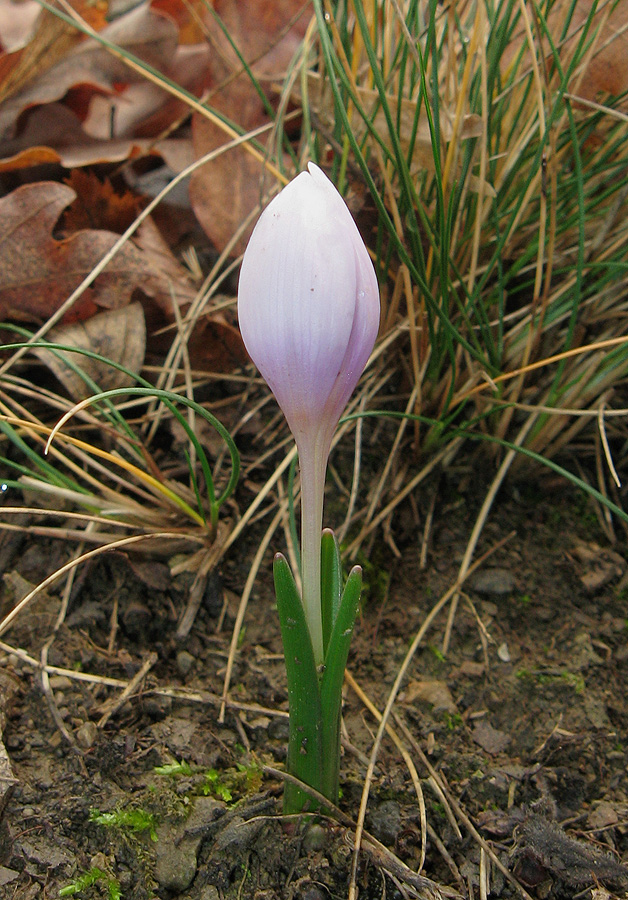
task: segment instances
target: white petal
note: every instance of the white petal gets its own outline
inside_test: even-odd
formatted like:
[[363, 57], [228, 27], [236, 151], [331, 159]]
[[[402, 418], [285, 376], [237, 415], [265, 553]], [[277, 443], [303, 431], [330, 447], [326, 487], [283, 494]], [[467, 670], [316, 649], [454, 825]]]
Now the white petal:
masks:
[[313, 417], [320, 416], [331, 393], [345, 357], [353, 326], [357, 295], [355, 250], [352, 231], [347, 231], [347, 216], [351, 227], [355, 226], [345, 205], [329, 181], [322, 184], [307, 173], [302, 173], [281, 192], [263, 213], [253, 233], [242, 264], [238, 303], [240, 326], [248, 351], [277, 398], [295, 433], [309, 426]]

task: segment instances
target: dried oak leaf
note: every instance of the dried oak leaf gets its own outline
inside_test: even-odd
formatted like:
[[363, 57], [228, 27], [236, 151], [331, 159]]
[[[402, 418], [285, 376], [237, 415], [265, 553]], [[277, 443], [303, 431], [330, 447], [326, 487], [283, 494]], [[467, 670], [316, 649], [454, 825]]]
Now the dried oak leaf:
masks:
[[63, 103], [47, 103], [29, 110], [20, 137], [0, 143], [0, 173], [47, 163], [59, 163], [67, 169], [84, 166], [123, 161], [141, 155], [160, 155], [173, 171], [180, 171], [192, 161], [191, 141], [187, 139], [168, 139], [162, 140], [131, 138], [100, 140], [87, 134], [76, 114]]
[[76, 198], [67, 209], [63, 217], [63, 229], [72, 233], [86, 229], [101, 229], [121, 234], [131, 225], [139, 212], [141, 203], [137, 195], [128, 190], [119, 194], [108, 179], [101, 181], [94, 173], [74, 168], [65, 182], [76, 194]]
[[[0, 88], [7, 98], [0, 105], [0, 139], [4, 141], [15, 137], [21, 114], [30, 107], [56, 101], [78, 86], [89, 87], [91, 93], [105, 93], [113, 96], [127, 84], [142, 81], [140, 77], [92, 38], [80, 42], [67, 53], [64, 45], [59, 51], [55, 63], [34, 80], [30, 78], [19, 82], [17, 90], [10, 89], [3, 83]], [[146, 2], [108, 24], [101, 32], [102, 37], [159, 69], [175, 55], [178, 37], [176, 25], [164, 16], [154, 13]]]
[[[122, 365], [130, 372], [137, 374], [143, 365], [146, 345], [146, 328], [143, 310], [139, 301], [122, 308], [100, 312], [84, 322], [77, 322], [52, 329], [48, 336], [51, 341], [67, 346], [91, 351]], [[113, 366], [87, 356], [59, 351], [52, 352], [44, 347], [33, 351], [54, 374], [74, 400], [81, 400], [93, 394], [92, 386], [84, 380], [76, 370], [76, 366], [102, 390], [126, 387], [133, 384], [134, 379]]]
[[481, 719], [474, 724], [472, 735], [472, 739], [489, 754], [496, 755], [504, 751], [511, 741], [510, 735], [493, 727], [490, 723], [483, 719]]
[[6, 0], [0, 6], [0, 50], [5, 53], [10, 53], [21, 48], [27, 44], [33, 33], [36, 21], [41, 12], [42, 8], [35, 0]]
[[[311, 10], [300, 0], [284, 0], [271, 4], [264, 0], [216, 0], [213, 6], [228, 33], [268, 94], [272, 97], [272, 84], [282, 81], [310, 20]], [[272, 186], [272, 179], [265, 175], [263, 165], [242, 147], [235, 147], [193, 173], [190, 183], [190, 200], [195, 214], [206, 233], [218, 249], [222, 250], [251, 213], [255, 210], [265, 189]], [[212, 106], [237, 122], [247, 132], [269, 121], [265, 106], [247, 75], [242, 73], [242, 64], [212, 14], [207, 14], [205, 20], [209, 41], [216, 50], [210, 61], [210, 74], [214, 84], [223, 86], [212, 98]], [[223, 146], [230, 139], [221, 128], [200, 114], [192, 116], [193, 149], [198, 158]], [[253, 226], [252, 221], [233, 247], [233, 256], [243, 251]]]
[[[0, 320], [12, 319], [20, 321], [41, 322], [49, 318], [111, 248], [118, 238], [116, 234], [101, 230], [84, 230], [60, 240], [54, 237], [53, 230], [62, 212], [76, 197], [75, 191], [66, 186], [51, 181], [21, 187], [0, 201]], [[187, 299], [194, 293], [189, 281], [183, 274], [176, 283], [171, 269], [165, 276], [154, 270], [154, 258], [129, 241], [116, 254], [107, 267], [64, 318], [64, 323], [85, 320], [100, 308], [115, 309], [127, 305], [136, 286], [154, 298], [160, 306], [170, 303], [173, 295], [178, 298], [184, 293]]]

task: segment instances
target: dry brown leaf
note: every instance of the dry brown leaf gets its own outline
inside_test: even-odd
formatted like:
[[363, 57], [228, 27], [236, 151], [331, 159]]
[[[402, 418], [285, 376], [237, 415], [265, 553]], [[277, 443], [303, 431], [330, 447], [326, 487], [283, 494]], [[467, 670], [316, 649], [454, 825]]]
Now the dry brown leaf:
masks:
[[206, 38], [206, 34], [203, 24], [203, 17], [207, 9], [207, 0], [152, 0], [152, 8], [166, 14], [176, 23], [179, 30], [180, 44], [189, 45], [204, 42]]
[[33, 34], [37, 18], [42, 10], [41, 5], [34, 0], [5, 0], [0, 5], [0, 49], [5, 53], [11, 53], [26, 45]]
[[[88, 85], [92, 92], [102, 92], [115, 95], [121, 86], [142, 80], [141, 76], [133, 71], [94, 40], [86, 39], [69, 52], [65, 52], [59, 60], [40, 77], [22, 87], [0, 105], [0, 138], [6, 140], [13, 137], [18, 116], [30, 106], [57, 101], [76, 85]], [[148, 4], [144, 3], [117, 19], [101, 31], [101, 36], [114, 44], [124, 48], [151, 65], [163, 68], [174, 55], [178, 37], [175, 24], [165, 17], [151, 11]]]
[[[588, 43], [599, 26], [599, 33], [595, 39], [594, 51], [585, 69], [580, 66], [576, 67], [569, 84], [568, 89], [584, 99], [603, 102], [608, 94], [616, 96], [627, 95], [628, 88], [628, 4], [622, 2], [612, 5], [596, 2], [597, 8], [593, 16], [587, 39]], [[565, 23], [569, 22], [567, 29], [568, 38], [559, 48], [561, 67], [565, 72], [582, 38], [584, 27], [593, 7], [594, 0], [576, 0], [575, 5], [564, 0], [553, 5], [547, 20], [547, 33], [556, 36], [562, 34]], [[514, 33], [510, 44], [500, 59], [502, 71], [506, 71], [518, 54], [522, 45], [528, 47], [523, 25]], [[547, 65], [551, 73], [554, 66], [553, 54], [548, 41], [543, 39]], [[625, 111], [628, 107], [628, 99], [624, 96], [616, 107]], [[529, 53], [525, 52], [523, 64], [530, 66]], [[557, 82], [560, 76], [555, 71], [553, 78]]]
[[75, 192], [76, 197], [67, 209], [63, 217], [63, 227], [66, 232], [72, 233], [86, 229], [101, 229], [121, 234], [130, 226], [137, 216], [141, 204], [139, 198], [129, 190], [119, 194], [108, 179], [101, 181], [94, 173], [75, 168], [64, 182]]
[[[79, 322], [52, 329], [48, 336], [51, 341], [79, 349], [91, 351], [123, 366], [135, 374], [139, 373], [144, 361], [146, 342], [146, 330], [143, 310], [140, 303], [133, 303], [120, 309], [101, 312], [84, 322]], [[92, 395], [93, 391], [65, 360], [77, 366], [103, 390], [131, 386], [133, 378], [113, 367], [81, 354], [54, 352], [41, 348], [33, 351], [63, 385], [71, 398], [78, 401]]]
[[[105, 231], [83, 231], [62, 240], [56, 240], [52, 233], [62, 211], [76, 196], [69, 187], [51, 182], [21, 186], [0, 201], [0, 318], [36, 322], [45, 321], [66, 299], [113, 245], [117, 236]], [[141, 257], [132, 245], [128, 244], [114, 257], [112, 263], [74, 307], [66, 321], [83, 319], [93, 314], [98, 306], [114, 308], [127, 304], [134, 287], [142, 282], [145, 270]]]
[[[222, 250], [245, 220], [259, 204], [264, 192], [270, 187], [269, 178], [265, 179], [263, 165], [245, 150], [238, 146], [219, 156], [193, 173], [190, 182], [189, 196], [193, 210], [204, 231], [218, 250]], [[248, 131], [266, 122], [266, 114], [258, 97], [251, 96], [249, 88], [241, 80], [230, 85], [221, 98], [221, 103], [228, 96], [230, 106], [238, 111], [238, 120]], [[206, 118], [196, 114], [193, 118], [193, 145], [196, 157], [200, 157], [222, 146], [228, 139], [220, 129]], [[243, 252], [253, 227], [251, 223], [242, 234], [232, 250], [234, 256]]]
[[[100, 230], [81, 231], [61, 240], [54, 239], [53, 230], [62, 212], [77, 196], [69, 187], [51, 181], [21, 187], [0, 201], [0, 319], [41, 322], [49, 318], [111, 248], [118, 238], [116, 234]], [[66, 317], [64, 323], [83, 320], [94, 314], [100, 307], [112, 309], [127, 305], [135, 288], [154, 298], [161, 309], [172, 309], [173, 298], [186, 303], [194, 294], [194, 288], [185, 270], [173, 260], [167, 265], [169, 251], [163, 241], [158, 247], [155, 235], [150, 238], [138, 238], [143, 248], [128, 240]]]
[[409, 682], [407, 689], [404, 693], [403, 700], [407, 703], [413, 703], [417, 701], [422, 701], [431, 705], [435, 711], [440, 710], [444, 710], [451, 713], [455, 713], [457, 708], [448, 686], [444, 681], [436, 680], [414, 680]]
[[192, 368], [197, 370], [217, 372], [228, 372], [247, 363], [249, 358], [243, 344], [239, 329], [234, 325], [229, 323], [223, 315], [216, 314], [208, 318], [200, 320], [197, 324], [188, 344], [188, 354]]
[[38, 106], [29, 113], [27, 123], [20, 137], [0, 144], [0, 153], [5, 155], [0, 160], [0, 172], [9, 171], [45, 163], [58, 163], [68, 169], [104, 163], [120, 162], [140, 156], [161, 156], [174, 172], [179, 172], [193, 160], [190, 139], [169, 139], [155, 142], [151, 139], [125, 139], [105, 141], [96, 140], [86, 135], [76, 114], [59, 102]]
[[0, 85], [0, 104], [23, 90], [56, 65], [81, 38], [77, 30], [47, 10], [43, 9], [35, 22], [33, 35], [26, 45], [10, 55], [4, 63]]
[[[24, 43], [24, 32], [23, 28], [20, 36], [24, 45], [11, 55], [2, 68], [2, 78], [0, 82], [0, 102], [26, 89], [52, 68], [67, 55], [69, 51], [83, 40], [81, 32], [48, 10], [40, 8], [39, 15], [34, 19], [29, 40]], [[87, 24], [96, 30], [102, 29], [106, 24], [107, 0], [71, 0], [70, 4]], [[15, 17], [17, 13], [12, 10], [11, 15]], [[9, 4], [15, 9], [16, 3]]]
[[[628, 89], [628, 4], [619, 2], [610, 12], [607, 20], [596, 40], [595, 51], [578, 87], [578, 95], [590, 100], [604, 100], [606, 95], [625, 95]], [[575, 14], [570, 32], [585, 22], [593, 6], [593, 0], [580, 0], [576, 5]], [[606, 4], [599, 4], [599, 8], [595, 14], [594, 22], [601, 22], [606, 10]], [[569, 53], [573, 52], [582, 35], [579, 31], [572, 40], [567, 49]], [[628, 106], [628, 101], [625, 97], [618, 107], [626, 110]], [[574, 81], [578, 81], [578, 71], [574, 76]]]
[[[281, 80], [305, 32], [312, 12], [302, 0], [281, 0], [273, 4], [260, 0], [216, 0], [214, 7], [240, 51], [262, 83], [270, 88], [271, 82]], [[264, 173], [262, 164], [240, 147], [220, 156], [193, 174], [190, 185], [190, 197], [194, 211], [201, 225], [216, 247], [222, 250], [246, 218], [255, 210], [263, 194]], [[211, 15], [207, 14], [205, 21], [211, 44], [217, 49], [210, 62], [213, 84], [227, 83], [212, 99], [212, 106], [232, 119], [247, 132], [268, 121], [263, 104], [246, 74], [232, 78], [243, 69], [235, 53]], [[224, 145], [229, 139], [221, 129], [198, 114], [193, 116], [193, 136], [195, 155], [200, 157]], [[242, 252], [250, 234], [252, 225], [240, 238], [233, 251], [234, 255]]]
[[169, 321], [174, 321], [173, 303], [175, 302], [180, 306], [185, 306], [193, 300], [197, 292], [189, 271], [183, 267], [173, 255], [153, 220], [149, 218], [143, 222], [134, 238], [134, 244], [141, 250], [145, 269], [142, 285], [143, 291], [151, 296]]
[[[83, 129], [90, 136], [101, 140], [128, 137], [154, 137], [166, 132], [171, 125], [189, 114], [189, 106], [150, 81], [125, 85], [113, 95], [91, 94], [86, 114], [81, 116]], [[192, 46], [179, 46], [174, 54], [168, 58], [167, 73], [172, 81], [195, 96], [201, 96], [209, 84], [211, 47], [205, 43]]]
[[[425, 114], [419, 116], [416, 128], [415, 123], [419, 101], [388, 94], [387, 99], [393, 121], [399, 122], [399, 138], [401, 146], [407, 155], [412, 140], [412, 171], [425, 170], [435, 172], [431, 131]], [[308, 73], [309, 100], [319, 119], [331, 134], [333, 130], [333, 96], [328, 89], [324, 90], [320, 76], [315, 73]], [[389, 143], [389, 127], [378, 92], [369, 88], [357, 87], [357, 97], [374, 129], [385, 143]], [[455, 136], [458, 141], [481, 136], [483, 128], [482, 118], [474, 113], [463, 116], [459, 131]], [[453, 116], [441, 103], [440, 135], [446, 145], [454, 138]], [[366, 132], [365, 119], [354, 113], [352, 124], [356, 137], [361, 138]], [[486, 182], [483, 189], [485, 194], [494, 195], [494, 189]], [[296, 83], [293, 93], [300, 101], [300, 89]], [[476, 191], [480, 182], [474, 178], [472, 186]]]

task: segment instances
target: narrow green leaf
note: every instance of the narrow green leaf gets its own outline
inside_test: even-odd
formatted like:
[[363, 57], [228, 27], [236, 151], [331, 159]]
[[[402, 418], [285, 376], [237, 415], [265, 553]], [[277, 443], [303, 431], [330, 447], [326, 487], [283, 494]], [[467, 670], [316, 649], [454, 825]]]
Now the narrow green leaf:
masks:
[[[300, 597], [290, 568], [283, 554], [276, 554], [273, 569], [278, 611], [283, 642], [288, 686], [290, 719], [289, 726], [288, 771], [296, 777], [321, 793], [322, 756], [321, 747], [321, 707], [318, 678], [311, 641]], [[305, 792], [287, 783], [284, 790], [284, 813], [289, 814], [312, 809], [312, 801]]]
[[362, 572], [360, 567], [356, 566], [352, 570], [345, 586], [329, 643], [321, 685], [322, 743], [323, 774], [321, 792], [331, 800], [336, 803], [338, 798], [340, 735], [340, 719], [342, 686], [351, 640], [359, 603], [362, 584]]
[[340, 554], [337, 540], [333, 532], [329, 529], [325, 529], [322, 534], [321, 543], [321, 598], [324, 652], [326, 652], [340, 605], [342, 592], [342, 574]]

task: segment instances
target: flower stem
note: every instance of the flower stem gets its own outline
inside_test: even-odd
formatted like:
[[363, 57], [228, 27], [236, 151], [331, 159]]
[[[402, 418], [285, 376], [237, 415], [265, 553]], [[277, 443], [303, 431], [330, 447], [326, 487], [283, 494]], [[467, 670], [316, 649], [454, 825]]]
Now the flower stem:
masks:
[[304, 611], [309, 630], [317, 669], [324, 664], [324, 658], [321, 601], [321, 539], [323, 512], [324, 483], [329, 451], [328, 447], [321, 448], [319, 440], [301, 441], [298, 446], [301, 483], [301, 514], [302, 524], [301, 535], [302, 557], [302, 594]]

